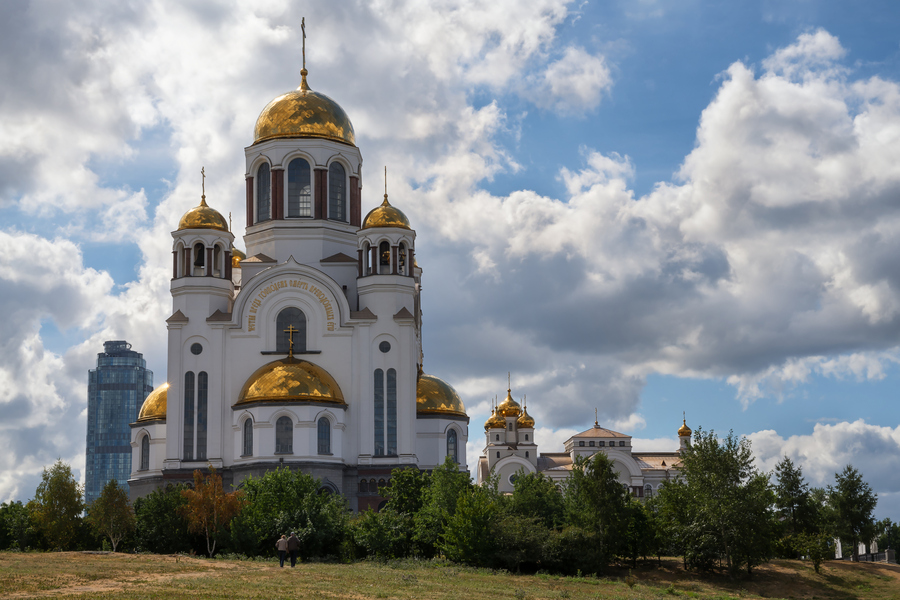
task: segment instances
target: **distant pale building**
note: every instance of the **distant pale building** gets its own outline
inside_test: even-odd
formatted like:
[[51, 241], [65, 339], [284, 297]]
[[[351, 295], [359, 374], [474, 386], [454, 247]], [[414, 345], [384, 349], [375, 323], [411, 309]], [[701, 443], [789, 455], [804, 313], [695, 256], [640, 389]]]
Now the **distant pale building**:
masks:
[[539, 453], [534, 435], [535, 421], [520, 404], [513, 399], [509, 388], [507, 396], [494, 410], [485, 424], [486, 445], [476, 467], [476, 482], [481, 485], [492, 473], [498, 476], [500, 492], [513, 492], [515, 479], [522, 473], [540, 473], [559, 483], [569, 478], [577, 457], [587, 458], [601, 451], [612, 460], [620, 482], [629, 489], [634, 496], [645, 497], [656, 493], [661, 485], [679, 474], [680, 452], [688, 446], [692, 432], [684, 421], [678, 431], [679, 449], [671, 452], [636, 452], [632, 445], [632, 437], [600, 426], [596, 419], [593, 427], [569, 438], [564, 444], [564, 452]]
[[131, 468], [132, 449], [130, 423], [134, 421], [144, 400], [153, 389], [153, 372], [147, 369], [142, 354], [131, 350], [131, 345], [124, 341], [106, 341], [104, 345], [104, 352], [98, 354], [97, 368], [89, 371], [86, 455], [85, 500], [88, 505], [98, 498], [108, 481], [115, 478], [127, 491]]

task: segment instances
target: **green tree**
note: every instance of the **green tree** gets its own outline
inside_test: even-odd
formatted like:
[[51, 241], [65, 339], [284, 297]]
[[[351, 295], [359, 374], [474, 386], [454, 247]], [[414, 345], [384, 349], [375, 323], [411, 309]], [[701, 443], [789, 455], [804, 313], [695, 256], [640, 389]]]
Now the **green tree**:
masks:
[[736, 437], [731, 431], [724, 440], [719, 440], [713, 431], [706, 432], [698, 428], [690, 447], [682, 453], [681, 476], [674, 481], [663, 486], [660, 492], [660, 513], [671, 521], [667, 529], [684, 555], [685, 563], [689, 568], [709, 570], [720, 560], [732, 574], [746, 566], [749, 574], [753, 567], [768, 559], [771, 553], [773, 518], [771, 507], [774, 500], [767, 476], [755, 469], [749, 439]]
[[806, 535], [815, 532], [815, 512], [808, 485], [804, 480], [801, 467], [785, 456], [776, 466], [774, 473], [776, 481], [774, 487], [778, 535], [776, 547], [778, 555], [787, 558], [796, 558], [801, 554], [806, 554], [804, 547], [809, 545]]
[[294, 531], [301, 542], [300, 555], [305, 559], [314, 556], [339, 555], [342, 542], [347, 538], [349, 521], [343, 496], [323, 492], [321, 481], [299, 471], [291, 471], [288, 466], [265, 473], [261, 478], [250, 478], [244, 481], [242, 487], [246, 501], [245, 508], [232, 524], [232, 541], [236, 549], [250, 555], [264, 555], [273, 553], [276, 540], [283, 534]]
[[536, 518], [547, 528], [560, 528], [564, 523], [565, 506], [562, 494], [551, 479], [539, 473], [531, 473], [527, 474], [521, 474], [515, 479], [513, 492], [510, 496], [506, 509], [512, 514], [528, 518]]
[[437, 552], [440, 540], [447, 522], [456, 512], [459, 497], [472, 487], [468, 474], [459, 470], [459, 466], [448, 456], [443, 464], [433, 470], [429, 478], [430, 482], [423, 494], [422, 508], [414, 516], [415, 530], [413, 538], [418, 553], [425, 556], [432, 556]]
[[198, 469], [194, 471], [194, 489], [185, 489], [181, 491], [182, 496], [188, 501], [180, 508], [187, 520], [189, 529], [205, 536], [208, 556], [213, 557], [217, 542], [225, 527], [241, 510], [243, 502], [243, 492], [239, 490], [229, 493], [224, 492], [221, 476], [216, 473], [214, 468], [210, 467], [209, 474], [205, 475]]
[[890, 518], [886, 518], [876, 524], [876, 528], [878, 532], [877, 543], [880, 551], [887, 549], [897, 549], [900, 544], [900, 524], [892, 522]]
[[135, 542], [140, 548], [154, 553], [167, 554], [179, 552], [187, 552], [194, 549], [200, 552], [205, 542], [189, 531], [188, 524], [182, 508], [188, 502], [181, 492], [188, 489], [185, 484], [170, 484], [135, 500], [134, 509], [136, 520]]
[[49, 469], [43, 469], [42, 482], [38, 485], [33, 503], [29, 503], [33, 510], [32, 518], [43, 535], [49, 547], [64, 550], [68, 549], [77, 538], [82, 522], [81, 514], [84, 509], [82, 486], [75, 480], [69, 465], [59, 460]]
[[829, 503], [833, 509], [834, 527], [834, 533], [842, 542], [850, 544], [852, 548], [852, 556], [854, 561], [858, 560], [858, 546], [860, 542], [870, 542], [875, 536], [875, 525], [873, 513], [877, 503], [877, 496], [863, 479], [860, 473], [851, 465], [847, 465], [842, 472], [835, 474], [835, 485], [828, 488]]
[[[613, 463], [604, 452], [598, 452], [588, 459], [577, 457], [570, 476], [565, 485], [565, 510], [567, 523], [595, 534], [601, 561], [605, 564], [619, 552], [628, 521], [628, 505], [630, 495], [619, 479]], [[593, 572], [600, 569], [603, 565], [597, 565]]]
[[654, 516], [646, 504], [632, 497], [626, 506], [626, 525], [623, 537], [619, 546], [620, 555], [630, 560], [633, 568], [637, 566], [638, 557], [646, 557], [656, 554], [656, 533], [654, 529], [655, 523]]
[[129, 503], [127, 493], [123, 487], [119, 485], [117, 479], [111, 479], [104, 487], [99, 497], [90, 506], [88, 510], [87, 522], [96, 535], [108, 537], [115, 553], [119, 542], [135, 528], [135, 514]]
[[0, 549], [16, 549], [24, 551], [35, 543], [36, 532], [29, 508], [19, 501], [0, 504]]
[[494, 538], [492, 534], [492, 526], [496, 513], [496, 508], [485, 489], [468, 487], [458, 497], [455, 511], [447, 516], [445, 527], [437, 546], [450, 560], [475, 566], [485, 566], [493, 555], [494, 549]]
[[350, 523], [350, 531], [354, 543], [367, 556], [372, 556], [382, 560], [402, 558], [412, 555], [412, 537], [413, 519], [412, 515], [405, 513], [398, 513], [386, 506], [382, 511], [377, 512], [370, 510], [360, 514]]
[[387, 488], [387, 499], [386, 507], [398, 514], [406, 514], [413, 515], [422, 509], [425, 491], [430, 484], [429, 474], [414, 467], [392, 469], [390, 484]]

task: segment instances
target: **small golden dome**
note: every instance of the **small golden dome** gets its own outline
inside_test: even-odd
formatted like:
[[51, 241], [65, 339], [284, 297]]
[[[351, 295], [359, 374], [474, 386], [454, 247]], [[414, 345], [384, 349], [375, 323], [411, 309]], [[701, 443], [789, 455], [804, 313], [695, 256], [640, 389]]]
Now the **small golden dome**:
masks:
[[240, 262], [246, 258], [246, 254], [242, 251], [237, 248], [232, 248], [232, 267], [237, 269], [241, 268]]
[[205, 195], [202, 196], [200, 205], [191, 209], [185, 213], [179, 221], [178, 230], [193, 229], [214, 229], [226, 232], [229, 231], [228, 223], [220, 213], [206, 204]]
[[411, 229], [409, 221], [403, 212], [389, 204], [387, 194], [385, 194], [383, 203], [369, 212], [364, 219], [362, 225], [362, 229], [366, 229], [376, 227], [393, 227], [407, 229]]
[[485, 430], [494, 429], [505, 429], [506, 427], [505, 421], [500, 415], [496, 413], [496, 409], [492, 409], [492, 414], [489, 418], [485, 423]]
[[420, 372], [417, 381], [417, 414], [443, 414], [466, 417], [465, 407], [458, 394], [448, 383], [437, 377]]
[[307, 361], [289, 357], [268, 363], [255, 371], [243, 386], [235, 406], [255, 402], [272, 402], [281, 403], [309, 401], [345, 404], [341, 390], [332, 376], [323, 368]]
[[508, 389], [508, 396], [498, 405], [497, 410], [498, 414], [502, 417], [518, 417], [521, 413], [521, 407], [511, 396], [511, 389]]
[[527, 406], [523, 410], [522, 414], [517, 420], [517, 426], [520, 428], [534, 428], [535, 421], [527, 412]]
[[678, 437], [688, 436], [692, 436], [692, 431], [686, 424], [686, 419], [683, 419], [683, 424], [678, 430]]
[[167, 382], [152, 391], [145, 399], [139, 412], [137, 422], [142, 422], [162, 419], [166, 420], [167, 402], [167, 393], [169, 386]]
[[307, 71], [303, 68], [301, 85], [295, 90], [286, 93], [272, 100], [261, 112], [255, 125], [254, 143], [277, 138], [323, 138], [355, 146], [355, 135], [353, 127], [346, 113], [337, 103], [327, 96], [313, 91], [309, 87], [306, 80]]

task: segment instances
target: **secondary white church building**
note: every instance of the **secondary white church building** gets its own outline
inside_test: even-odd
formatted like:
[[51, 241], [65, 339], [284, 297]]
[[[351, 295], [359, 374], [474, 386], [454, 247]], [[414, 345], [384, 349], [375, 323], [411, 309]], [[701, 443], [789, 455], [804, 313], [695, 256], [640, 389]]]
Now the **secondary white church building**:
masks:
[[469, 420], [462, 401], [450, 385], [423, 372], [421, 289], [422, 271], [415, 260], [416, 235], [405, 215], [385, 198], [382, 204], [361, 217], [362, 158], [349, 117], [335, 101], [310, 89], [304, 67], [300, 87], [271, 101], [258, 117], [252, 144], [246, 148], [246, 254], [237, 249], [227, 220], [201, 197], [200, 204], [183, 215], [173, 235], [171, 294], [173, 305], [168, 327], [168, 382], [150, 393], [132, 427], [133, 469], [129, 482], [132, 498], [167, 484], [191, 481], [193, 470], [214, 466], [223, 477], [226, 489], [283, 464], [320, 477], [324, 489], [345, 495], [353, 509], [377, 508], [392, 469], [407, 465], [430, 470], [450, 456], [464, 472]]

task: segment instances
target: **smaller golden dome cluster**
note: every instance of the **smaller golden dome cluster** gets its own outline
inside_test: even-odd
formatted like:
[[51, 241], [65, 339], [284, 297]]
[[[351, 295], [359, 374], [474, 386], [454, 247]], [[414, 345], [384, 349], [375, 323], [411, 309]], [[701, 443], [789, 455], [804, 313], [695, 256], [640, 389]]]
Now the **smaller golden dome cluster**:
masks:
[[535, 424], [535, 420], [527, 413], [527, 409], [518, 404], [512, 397], [511, 388], [507, 390], [507, 396], [499, 405], [492, 409], [492, 414], [485, 423], [485, 430], [494, 429], [506, 429], [506, 418], [516, 418], [516, 423], [518, 428], [534, 428]]
[[144, 401], [140, 410], [138, 417], [137, 422], [144, 422], [156, 420], [165, 420], [167, 408], [167, 392], [169, 387], [169, 383], [164, 383], [151, 392]]
[[395, 227], [409, 230], [411, 227], [408, 219], [402, 211], [391, 205], [388, 201], [388, 195], [385, 193], [383, 203], [369, 212], [364, 219], [362, 225], [362, 229], [378, 227]]

